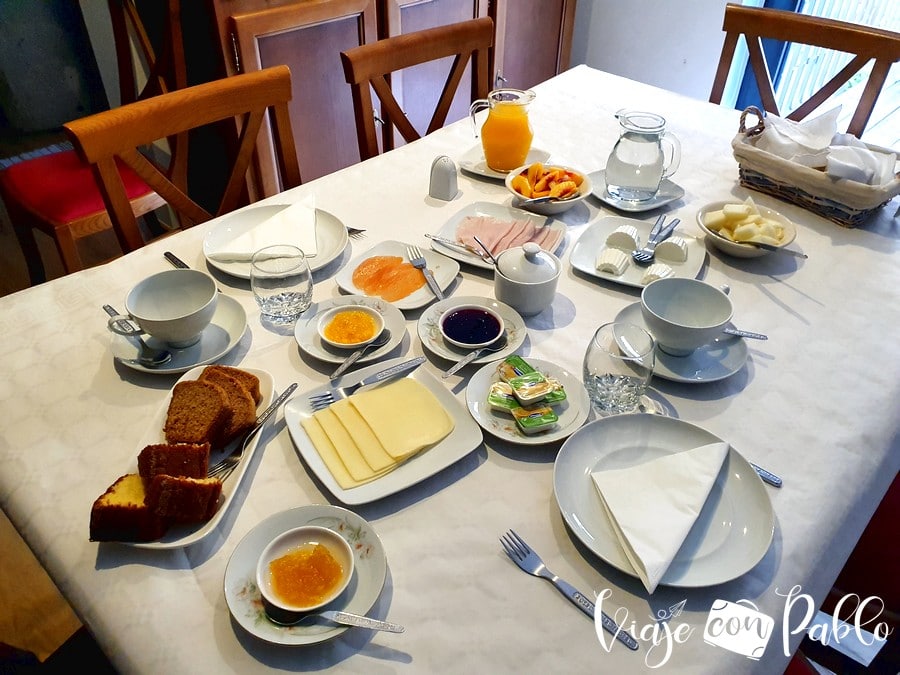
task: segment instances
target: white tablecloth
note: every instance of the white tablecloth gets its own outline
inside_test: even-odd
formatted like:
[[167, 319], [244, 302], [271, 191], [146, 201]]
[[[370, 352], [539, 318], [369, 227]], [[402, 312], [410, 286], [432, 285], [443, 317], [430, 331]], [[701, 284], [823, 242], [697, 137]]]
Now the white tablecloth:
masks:
[[[445, 471], [394, 496], [353, 509], [372, 523], [388, 552], [389, 578], [373, 613], [408, 627], [402, 635], [351, 630], [335, 641], [312, 647], [277, 647], [258, 641], [232, 622], [223, 594], [223, 574], [230, 555], [243, 536], [265, 517], [294, 506], [335, 502], [300, 462], [281, 415], [266, 430], [261, 448], [231, 512], [208, 539], [184, 550], [150, 551], [87, 541], [91, 502], [134, 461], [137, 445], [175, 378], [139, 374], [114, 364], [101, 303], [119, 304], [136, 280], [168, 267], [161, 253], [170, 249], [192, 266], [207, 270], [200, 248], [208, 223], [107, 264], [0, 299], [2, 438], [0, 445], [0, 503], [117, 667], [126, 673], [253, 672], [267, 669], [342, 672], [645, 672], [779, 672], [788, 661], [783, 641], [785, 593], [794, 586], [821, 602], [900, 464], [900, 348], [893, 332], [900, 323], [897, 203], [892, 203], [864, 228], [847, 230], [789, 204], [755, 194], [754, 198], [795, 220], [799, 233], [795, 245], [810, 255], [806, 261], [779, 255], [742, 261], [711, 252], [700, 276], [713, 284], [729, 283], [738, 326], [770, 335], [768, 342], [749, 342], [750, 358], [740, 373], [720, 382], [692, 386], [655, 379], [652, 388], [677, 416], [725, 438], [746, 457], [784, 477], [783, 490], [767, 489], [777, 518], [774, 539], [766, 557], [749, 573], [717, 588], [662, 588], [649, 597], [638, 580], [613, 569], [577, 543], [562, 521], [552, 490], [553, 462], [561, 443], [530, 447], [512, 445], [485, 434], [483, 445]], [[590, 171], [602, 168], [619, 131], [614, 112], [623, 107], [659, 111], [683, 144], [683, 161], [674, 178], [687, 194], [668, 211], [681, 217], [683, 232], [700, 236], [694, 213], [705, 202], [744, 196], [730, 148], [740, 114], [580, 66], [540, 85], [531, 111], [536, 145], [551, 151], [554, 160]], [[353, 258], [384, 239], [421, 244], [458, 210], [475, 201], [510, 202], [503, 184], [459, 175], [460, 196], [450, 203], [428, 198], [429, 169], [436, 155], [458, 158], [476, 142], [466, 119], [411, 145], [288, 192], [295, 199], [314, 191], [317, 206], [368, 232], [317, 274], [314, 301], [340, 295], [332, 277]], [[582, 354], [593, 329], [639, 298], [637, 289], [609, 284], [572, 270], [568, 255], [587, 225], [614, 212], [591, 198], [562, 217], [568, 227], [559, 292], [551, 311], [528, 320], [529, 336], [520, 352], [580, 372]], [[497, 536], [513, 527], [542, 555], [548, 567], [590, 596], [609, 589], [604, 605], [640, 633], [661, 609], [687, 601], [673, 628], [685, 622], [692, 632], [683, 643], [642, 644], [639, 652], [602, 648], [591, 622], [545, 582], [518, 571], [501, 551]], [[250, 329], [224, 363], [269, 370], [279, 389], [296, 380], [303, 391], [324, 382], [333, 367], [301, 354], [292, 336], [263, 327], [247, 282], [217, 274], [218, 285], [247, 309]], [[704, 641], [702, 633], [714, 600], [748, 600], [775, 620], [775, 631], [759, 663]], [[452, 294], [492, 296], [491, 276], [464, 266]], [[423, 354], [414, 326], [420, 311], [410, 311], [405, 354]], [[445, 382], [462, 402], [467, 378], [455, 376]], [[426, 368], [436, 375], [449, 364], [430, 355]], [[800, 633], [787, 638], [787, 652], [797, 649]]]

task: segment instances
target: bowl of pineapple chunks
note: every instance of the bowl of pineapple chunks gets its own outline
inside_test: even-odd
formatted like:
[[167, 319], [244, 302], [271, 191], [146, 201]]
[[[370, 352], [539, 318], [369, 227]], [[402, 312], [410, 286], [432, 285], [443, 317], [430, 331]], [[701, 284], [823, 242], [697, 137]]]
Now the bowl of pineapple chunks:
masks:
[[763, 206], [757, 205], [749, 196], [743, 201], [721, 201], [708, 204], [699, 210], [697, 214], [698, 224], [707, 236], [707, 240], [724, 253], [735, 257], [752, 258], [767, 255], [773, 251], [752, 245], [756, 243], [767, 244], [781, 248], [793, 242], [796, 236], [796, 228], [790, 220], [778, 212]]
[[[506, 186], [513, 195], [512, 206], [521, 208], [546, 216], [552, 216], [565, 212], [587, 197], [592, 191], [591, 179], [584, 173], [568, 166], [554, 165], [546, 165], [538, 162], [520, 167], [508, 173], [505, 180]], [[539, 198], [545, 199], [537, 202], [529, 201]]]

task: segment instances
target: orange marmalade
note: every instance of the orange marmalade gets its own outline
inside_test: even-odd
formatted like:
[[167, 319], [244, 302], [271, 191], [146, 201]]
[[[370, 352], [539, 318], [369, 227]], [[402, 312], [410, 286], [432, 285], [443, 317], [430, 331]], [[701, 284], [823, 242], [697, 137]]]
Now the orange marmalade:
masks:
[[343, 344], [356, 344], [371, 339], [374, 335], [376, 328], [375, 320], [369, 313], [359, 310], [339, 311], [328, 323], [323, 330], [324, 336], [333, 342]]
[[306, 544], [291, 550], [283, 556], [272, 561], [269, 566], [273, 591], [283, 602], [300, 607], [307, 607], [319, 604], [339, 586], [343, 573], [342, 566], [327, 547], [321, 544]]

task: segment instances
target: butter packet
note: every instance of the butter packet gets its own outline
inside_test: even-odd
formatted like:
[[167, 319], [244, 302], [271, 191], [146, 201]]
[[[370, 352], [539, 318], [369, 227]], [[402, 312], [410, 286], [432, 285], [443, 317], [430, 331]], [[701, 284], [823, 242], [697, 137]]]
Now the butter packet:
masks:
[[518, 427], [522, 432], [529, 435], [538, 433], [554, 427], [558, 421], [558, 417], [551, 407], [544, 405], [516, 408], [511, 411]]
[[556, 405], [561, 403], [567, 399], [567, 395], [563, 384], [554, 378], [548, 377], [545, 379], [553, 387], [551, 391], [549, 391], [542, 402], [548, 405]]
[[487, 402], [492, 410], [507, 413], [511, 413], [514, 409], [522, 407], [515, 397], [511, 386], [505, 382], [496, 382], [491, 385], [488, 395]]
[[499, 364], [497, 369], [500, 377], [504, 382], [509, 382], [511, 379], [536, 372], [536, 370], [521, 357], [515, 354], [507, 357]]
[[512, 378], [507, 382], [512, 388], [513, 394], [520, 404], [525, 405], [530, 405], [543, 400], [555, 387], [540, 373], [535, 371], [516, 377]]

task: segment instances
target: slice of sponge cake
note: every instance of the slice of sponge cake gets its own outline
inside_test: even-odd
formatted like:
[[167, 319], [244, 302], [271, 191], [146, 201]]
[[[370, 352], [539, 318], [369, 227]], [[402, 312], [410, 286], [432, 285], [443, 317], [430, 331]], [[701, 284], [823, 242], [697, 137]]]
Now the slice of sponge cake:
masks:
[[146, 495], [142, 477], [138, 474], [127, 474], [117, 479], [93, 504], [90, 516], [90, 541], [122, 541], [143, 542], [158, 539], [165, 534], [168, 521], [155, 513], [146, 502]]
[[230, 420], [224, 432], [222, 441], [224, 445], [237, 438], [246, 431], [255, 425], [256, 417], [256, 403], [242, 381], [220, 368], [207, 368], [201, 375], [199, 380], [216, 384], [225, 392], [227, 405], [231, 413]]
[[222, 365], [208, 365], [204, 370], [199, 379], [204, 379], [205, 374], [217, 372], [229, 375], [239, 380], [244, 386], [253, 398], [255, 404], [259, 404], [262, 400], [262, 396], [259, 378], [252, 373], [235, 367]]
[[173, 389], [163, 430], [167, 443], [199, 443], [210, 442], [214, 448], [222, 445], [231, 416], [226, 394], [222, 388], [211, 382], [196, 380], [178, 382]]
[[160, 474], [198, 478], [206, 478], [209, 466], [210, 443], [205, 443], [152, 444], [143, 448], [138, 457], [138, 464], [139, 474], [148, 482], [154, 476]]

